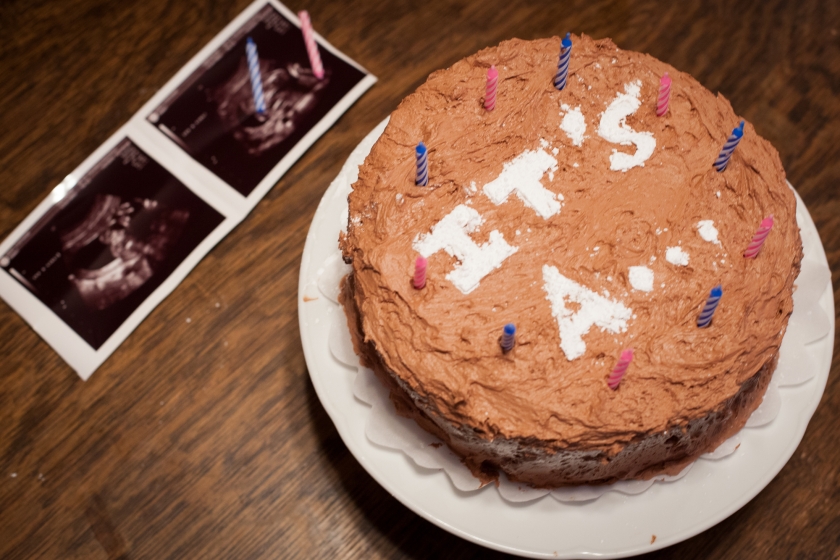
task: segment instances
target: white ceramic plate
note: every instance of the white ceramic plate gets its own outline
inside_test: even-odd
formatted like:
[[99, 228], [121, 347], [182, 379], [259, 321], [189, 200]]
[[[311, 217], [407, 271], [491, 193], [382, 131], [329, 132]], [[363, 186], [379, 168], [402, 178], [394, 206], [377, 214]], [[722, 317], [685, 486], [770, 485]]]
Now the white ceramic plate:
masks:
[[[410, 509], [449, 532], [489, 548], [533, 558], [618, 558], [653, 551], [690, 538], [728, 517], [754, 497], [774, 478], [795, 451], [824, 391], [830, 367], [834, 336], [833, 319], [827, 336], [808, 345], [817, 368], [814, 377], [796, 387], [780, 387], [783, 404], [777, 418], [768, 425], [742, 431], [742, 446], [735, 454], [717, 461], [698, 461], [684, 478], [674, 483], [656, 484], [640, 495], [627, 495], [612, 491], [589, 503], [563, 503], [546, 496], [538, 501], [518, 505], [505, 501], [492, 485], [468, 494], [457, 490], [443, 472], [420, 468], [401, 452], [373, 445], [364, 434], [370, 408], [352, 395], [356, 371], [341, 364], [331, 355], [328, 345], [328, 327], [334, 319], [344, 320], [342, 310], [318, 292], [317, 279], [325, 260], [334, 253], [342, 221], [346, 219], [346, 193], [337, 179], [324, 195], [310, 227], [303, 254], [299, 284], [299, 320], [304, 353], [315, 390], [350, 451], [377, 482]], [[807, 256], [829, 266], [812, 219], [797, 195], [799, 219]], [[830, 281], [819, 298], [820, 306], [830, 319], [834, 317], [834, 304]], [[384, 124], [371, 134], [375, 140]], [[801, 327], [791, 324], [788, 334]], [[360, 144], [361, 158], [367, 151]]]

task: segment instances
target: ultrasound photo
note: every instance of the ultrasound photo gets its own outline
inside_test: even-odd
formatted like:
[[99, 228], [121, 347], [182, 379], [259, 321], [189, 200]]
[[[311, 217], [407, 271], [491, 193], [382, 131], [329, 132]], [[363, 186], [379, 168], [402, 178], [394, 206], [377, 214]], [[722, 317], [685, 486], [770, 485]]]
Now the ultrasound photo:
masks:
[[[321, 80], [312, 74], [301, 30], [270, 5], [266, 5], [238, 30], [163, 102], [147, 119], [192, 157], [246, 197], [269, 172], [366, 74], [321, 46], [320, 51], [325, 73]], [[258, 111], [252, 90], [246, 48], [249, 37], [256, 46], [264, 96], [265, 111]]]
[[126, 138], [105, 156], [0, 259], [0, 265], [95, 349], [99, 348], [129, 316], [225, 218]]

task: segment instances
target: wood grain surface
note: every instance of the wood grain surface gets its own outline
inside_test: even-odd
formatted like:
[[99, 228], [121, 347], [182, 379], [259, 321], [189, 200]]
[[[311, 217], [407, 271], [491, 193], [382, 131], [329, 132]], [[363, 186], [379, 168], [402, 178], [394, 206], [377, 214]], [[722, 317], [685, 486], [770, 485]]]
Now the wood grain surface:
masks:
[[[778, 149], [789, 177], [810, 209], [828, 254], [836, 295], [840, 277], [840, 2], [824, 0], [678, 1], [589, 0], [527, 3], [501, 0], [289, 2], [291, 10], [308, 9], [319, 33], [381, 79], [300, 159], [238, 228], [216, 247], [85, 383], [4, 303], [0, 303], [0, 558], [495, 558], [505, 556], [457, 538], [417, 516], [382, 489], [351, 456], [315, 394], [302, 353], [297, 316], [297, 280], [305, 236], [319, 200], [352, 148], [432, 71], [509, 37], [536, 38], [573, 32], [613, 38], [620, 47], [647, 52], [691, 74], [712, 91], [718, 91]], [[248, 4], [245, 0], [3, 0], [0, 7], [0, 238], [4, 238], [68, 174], [148, 100], [171, 76]], [[722, 523], [680, 544], [651, 553], [647, 558], [840, 558], [840, 444], [840, 358], [835, 356], [826, 391], [799, 448], [779, 475], [756, 498]]]

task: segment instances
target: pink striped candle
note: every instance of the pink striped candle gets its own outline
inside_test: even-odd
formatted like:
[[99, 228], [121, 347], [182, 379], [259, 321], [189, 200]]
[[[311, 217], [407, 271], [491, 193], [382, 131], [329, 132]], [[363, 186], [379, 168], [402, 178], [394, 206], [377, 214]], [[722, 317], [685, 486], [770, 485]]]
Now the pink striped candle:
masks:
[[496, 94], [498, 78], [498, 71], [493, 64], [488, 70], [487, 74], [486, 91], [484, 106], [487, 111], [491, 111], [495, 108], [496, 100]]
[[623, 350], [618, 361], [608, 379], [608, 385], [612, 390], [616, 390], [625, 375], [629, 365], [633, 358], [633, 348]]
[[413, 283], [415, 289], [421, 289], [425, 287], [426, 281], [427, 259], [422, 256], [417, 256], [415, 263], [415, 269]]
[[321, 79], [324, 77], [324, 71], [319, 52], [318, 46], [315, 40], [312, 26], [309, 14], [305, 10], [298, 13], [302, 32], [311, 66], [312, 71], [316, 78]]
[[672, 82], [667, 72], [661, 77], [660, 84], [659, 95], [658, 95], [656, 115], [660, 117], [664, 116], [667, 112], [669, 107], [671, 83]]
[[773, 215], [770, 215], [761, 222], [759, 227], [748, 247], [744, 253], [744, 258], [756, 258], [772, 228], [774, 223]]

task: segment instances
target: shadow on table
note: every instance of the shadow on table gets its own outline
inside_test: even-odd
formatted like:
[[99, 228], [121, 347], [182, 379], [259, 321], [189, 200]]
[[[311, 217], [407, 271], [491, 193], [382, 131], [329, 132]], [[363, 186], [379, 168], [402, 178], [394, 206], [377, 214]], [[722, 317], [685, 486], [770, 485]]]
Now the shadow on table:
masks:
[[357, 550], [361, 556], [397, 557], [394, 550], [399, 550], [399, 557], [423, 559], [428, 558], [515, 558], [506, 554], [486, 549], [455, 536], [441, 529], [412, 512], [393, 497], [370, 476], [348, 450], [319, 400], [312, 384], [308, 381], [306, 392], [310, 414], [325, 457], [341, 482], [342, 489], [364, 516], [358, 523], [358, 529], [370, 550]]

